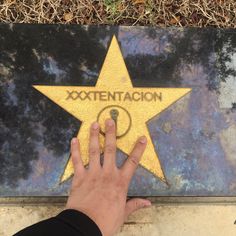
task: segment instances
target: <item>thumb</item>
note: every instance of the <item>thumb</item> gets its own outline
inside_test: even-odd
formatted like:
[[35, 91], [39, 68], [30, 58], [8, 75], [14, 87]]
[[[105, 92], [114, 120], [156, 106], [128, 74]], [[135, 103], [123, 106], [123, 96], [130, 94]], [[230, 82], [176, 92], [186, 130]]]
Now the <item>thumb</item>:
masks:
[[134, 198], [132, 199], [128, 201], [127, 201], [125, 209], [125, 218], [127, 219], [129, 215], [133, 213], [133, 212], [142, 208], [150, 207], [151, 206], [151, 202], [149, 200], [138, 198]]

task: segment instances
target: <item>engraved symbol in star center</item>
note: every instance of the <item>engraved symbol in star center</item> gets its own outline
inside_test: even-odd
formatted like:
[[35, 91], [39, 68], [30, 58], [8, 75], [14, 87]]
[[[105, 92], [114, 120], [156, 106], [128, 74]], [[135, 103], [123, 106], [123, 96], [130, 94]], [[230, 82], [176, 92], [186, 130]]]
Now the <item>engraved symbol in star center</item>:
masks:
[[116, 130], [117, 136], [116, 134], [117, 139], [118, 139], [124, 136], [128, 133], [130, 129], [132, 124], [132, 120], [129, 112], [124, 107], [117, 105], [110, 105], [105, 107], [98, 113], [97, 117], [97, 121], [100, 125], [101, 129], [100, 128], [100, 133], [105, 136], [105, 120], [109, 118], [111, 118], [115, 121], [116, 125]]
[[111, 109], [110, 112], [111, 117], [114, 121], [116, 124], [117, 126], [117, 121], [119, 113], [120, 112], [116, 109]]

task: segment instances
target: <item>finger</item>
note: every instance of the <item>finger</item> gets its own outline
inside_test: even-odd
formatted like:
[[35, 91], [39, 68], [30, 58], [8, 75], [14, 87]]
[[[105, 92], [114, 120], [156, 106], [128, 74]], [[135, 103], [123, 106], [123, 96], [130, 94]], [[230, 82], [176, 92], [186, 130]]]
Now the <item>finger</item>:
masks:
[[127, 201], [125, 209], [125, 219], [127, 219], [129, 215], [138, 210], [144, 208], [149, 207], [151, 206], [151, 202], [149, 200], [138, 198], [134, 198], [132, 199], [128, 201]]
[[142, 137], [138, 139], [132, 151], [121, 169], [121, 170], [123, 173], [128, 179], [129, 180], [131, 179], [138, 165], [140, 160], [141, 160], [142, 155], [146, 147], [147, 140], [145, 136], [142, 136]]
[[91, 125], [90, 132], [89, 150], [89, 159], [90, 157], [89, 163], [89, 167], [93, 168], [100, 167], [100, 153], [99, 136], [99, 124], [96, 122], [95, 122]]
[[110, 168], [111, 166], [115, 165], [116, 149], [116, 130], [115, 123], [113, 119], [107, 119], [105, 123], [105, 142], [104, 159], [104, 167]]
[[85, 170], [83, 164], [81, 157], [80, 152], [79, 140], [77, 138], [73, 138], [71, 141], [71, 156], [74, 169], [74, 177], [78, 177], [76, 176], [81, 175], [84, 171]]

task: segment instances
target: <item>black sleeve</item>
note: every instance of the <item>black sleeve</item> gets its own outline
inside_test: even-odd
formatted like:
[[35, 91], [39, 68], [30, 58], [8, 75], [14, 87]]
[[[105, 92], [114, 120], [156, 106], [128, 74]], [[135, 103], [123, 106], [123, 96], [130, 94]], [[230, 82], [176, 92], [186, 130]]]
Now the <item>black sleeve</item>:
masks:
[[55, 235], [60, 236], [102, 236], [101, 232], [97, 225], [88, 216], [81, 212], [75, 210], [69, 209], [70, 210], [65, 210], [56, 216], [46, 220], [40, 222], [26, 228], [15, 234], [14, 236], [51, 236]]

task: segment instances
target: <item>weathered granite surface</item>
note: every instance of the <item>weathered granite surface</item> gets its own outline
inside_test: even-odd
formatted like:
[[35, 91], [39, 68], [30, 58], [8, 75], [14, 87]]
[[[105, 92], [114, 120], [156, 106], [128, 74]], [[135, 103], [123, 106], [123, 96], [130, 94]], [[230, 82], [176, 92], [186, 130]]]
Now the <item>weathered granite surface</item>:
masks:
[[[173, 28], [165, 29], [141, 27], [121, 27], [93, 26], [85, 27], [74, 25], [13, 25], [1, 24], [0, 29], [0, 196], [58, 196], [67, 195], [70, 181], [59, 185], [59, 180], [69, 157], [69, 141], [78, 131], [80, 122], [34, 89], [32, 84], [51, 85], [95, 85], [109, 44], [113, 33], [117, 36], [134, 87], [192, 87], [192, 92], [174, 104], [149, 122], [148, 126], [157, 152], [167, 179], [170, 185], [166, 185], [144, 169], [140, 167], [137, 171], [129, 190], [129, 195], [164, 196], [236, 196], [236, 190], [236, 72], [236, 30], [202, 29], [179, 29]], [[124, 153], [118, 152], [118, 162], [124, 161], [125, 157]]]

